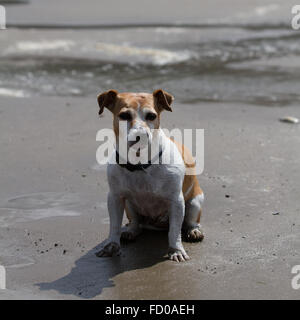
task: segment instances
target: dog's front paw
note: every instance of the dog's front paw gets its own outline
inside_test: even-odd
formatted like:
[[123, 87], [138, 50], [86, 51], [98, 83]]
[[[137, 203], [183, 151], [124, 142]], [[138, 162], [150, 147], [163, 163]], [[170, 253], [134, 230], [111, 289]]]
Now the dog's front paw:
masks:
[[96, 254], [97, 257], [111, 257], [115, 255], [120, 255], [120, 245], [115, 242], [110, 242], [102, 249], [98, 252]]
[[189, 229], [186, 233], [185, 237], [186, 241], [193, 242], [199, 242], [203, 240], [204, 236], [203, 231], [199, 228], [201, 227], [196, 227]]
[[170, 248], [169, 249], [168, 255], [170, 260], [178, 262], [183, 262], [190, 259], [190, 258], [186, 253], [183, 248], [183, 250], [176, 249]]

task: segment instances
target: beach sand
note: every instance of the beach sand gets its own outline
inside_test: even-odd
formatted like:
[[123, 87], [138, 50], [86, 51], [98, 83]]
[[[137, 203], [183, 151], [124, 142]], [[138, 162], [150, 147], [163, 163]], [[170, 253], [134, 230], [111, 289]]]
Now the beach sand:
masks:
[[291, 288], [291, 268], [299, 262], [299, 237], [300, 217], [299, 192], [300, 126], [283, 123], [277, 120], [286, 115], [300, 116], [298, 105], [283, 107], [266, 107], [243, 104], [210, 103], [186, 104], [174, 103], [174, 113], [163, 113], [162, 128], [205, 128], [205, 169], [199, 180], [206, 196], [202, 220], [205, 236], [203, 243], [183, 243], [192, 260], [179, 264], [164, 259], [167, 249], [167, 235], [163, 232], [144, 232], [135, 243], [122, 245], [122, 256], [113, 258], [97, 258], [94, 254], [108, 235], [109, 222], [106, 204], [108, 189], [105, 168], [96, 165], [96, 134], [99, 129], [111, 127], [111, 115], [107, 110], [102, 118], [98, 118], [96, 98], [59, 98], [51, 97], [9, 98], [1, 97], [0, 111], [1, 145], [0, 180], [0, 263], [7, 268], [7, 290], [0, 290], [0, 299], [231, 299], [299, 299], [299, 292]]

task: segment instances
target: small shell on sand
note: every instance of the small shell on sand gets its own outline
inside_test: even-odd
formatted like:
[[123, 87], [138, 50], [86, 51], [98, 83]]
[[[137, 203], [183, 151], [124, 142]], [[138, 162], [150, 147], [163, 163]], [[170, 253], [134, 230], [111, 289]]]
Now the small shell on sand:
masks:
[[299, 119], [295, 117], [289, 116], [287, 116], [282, 118], [281, 117], [280, 121], [288, 123], [296, 124], [299, 123]]

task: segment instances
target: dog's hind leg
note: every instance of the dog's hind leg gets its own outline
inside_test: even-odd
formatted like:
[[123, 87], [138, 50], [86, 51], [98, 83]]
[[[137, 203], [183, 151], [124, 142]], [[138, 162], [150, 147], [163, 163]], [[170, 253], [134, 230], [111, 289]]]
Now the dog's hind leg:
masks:
[[129, 221], [129, 222], [123, 229], [121, 235], [121, 239], [123, 240], [130, 241], [134, 241], [139, 234], [141, 233], [142, 229], [139, 224], [139, 217], [136, 211], [130, 203], [129, 201], [126, 201], [125, 205], [125, 209], [126, 215]]
[[193, 198], [186, 201], [185, 206], [185, 215], [183, 224], [182, 228], [184, 240], [192, 242], [202, 241], [204, 237], [204, 236], [203, 232], [201, 228], [200, 221], [202, 210], [202, 204], [204, 200], [204, 196], [203, 193], [197, 195]]

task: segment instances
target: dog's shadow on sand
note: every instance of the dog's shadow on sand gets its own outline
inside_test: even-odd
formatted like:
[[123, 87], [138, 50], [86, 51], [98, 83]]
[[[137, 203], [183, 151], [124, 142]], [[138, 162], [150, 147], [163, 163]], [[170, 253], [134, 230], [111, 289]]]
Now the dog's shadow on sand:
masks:
[[107, 241], [104, 241], [88, 252], [76, 261], [74, 266], [69, 274], [52, 282], [42, 283], [37, 284], [42, 291], [51, 290], [55, 290], [62, 294], [68, 294], [87, 299], [96, 297], [101, 294], [104, 288], [114, 287], [114, 277], [127, 271], [147, 268], [166, 260], [166, 255], [168, 247], [167, 232], [157, 231], [156, 232], [144, 230], [135, 242], [125, 242], [121, 243], [122, 254], [119, 257], [101, 258], [96, 257], [95, 253], [101, 249]]

